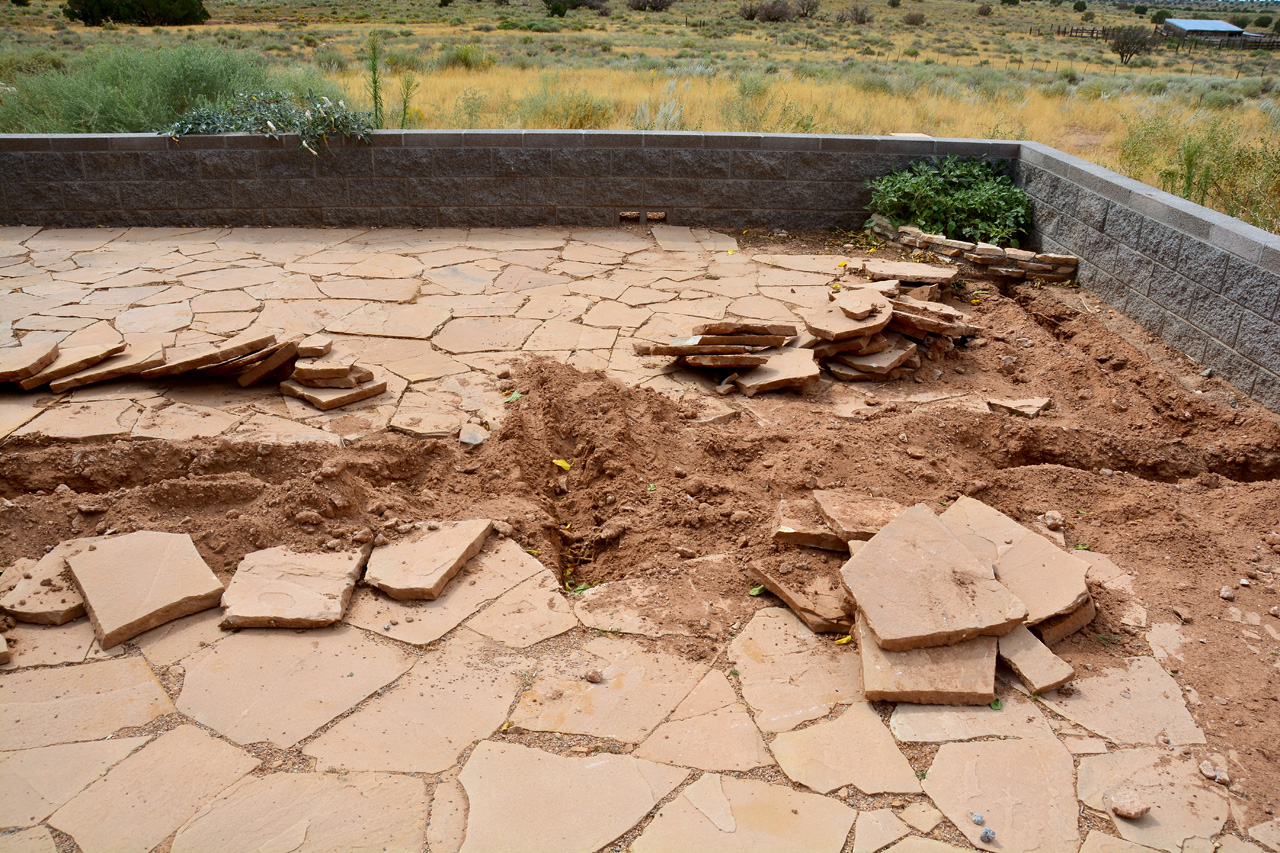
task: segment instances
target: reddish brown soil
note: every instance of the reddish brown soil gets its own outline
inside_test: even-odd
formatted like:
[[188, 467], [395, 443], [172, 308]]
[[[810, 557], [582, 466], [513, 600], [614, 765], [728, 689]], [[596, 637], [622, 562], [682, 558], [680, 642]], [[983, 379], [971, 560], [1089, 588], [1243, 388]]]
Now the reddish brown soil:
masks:
[[[1145, 334], [1084, 292], [1019, 286], [1003, 294], [994, 284], [975, 282], [959, 293], [988, 335], [918, 370], [918, 380], [862, 388], [837, 384], [732, 401], [750, 412], [727, 424], [699, 425], [697, 407], [546, 361], [530, 361], [509, 382], [523, 393], [494, 437], [470, 454], [455, 444], [380, 434], [343, 449], [243, 447], [216, 442], [6, 445], [0, 459], [0, 508], [0, 566], [91, 531], [150, 529], [190, 532], [212, 567], [226, 574], [250, 550], [287, 543], [316, 549], [370, 527], [392, 538], [403, 521], [489, 516], [509, 522], [516, 539], [575, 584], [643, 575], [666, 578], [684, 562], [677, 548], [699, 555], [729, 553], [742, 567], [752, 559], [804, 573], [839, 565], [833, 554], [772, 545], [771, 522], [778, 499], [804, 496], [814, 487], [856, 487], [938, 510], [964, 492], [1026, 523], [1049, 509], [1068, 517], [1067, 544], [1105, 552], [1137, 576], [1136, 589], [1154, 621], [1175, 622], [1172, 606], [1191, 617], [1176, 679], [1199, 694], [1191, 709], [1215, 752], [1237, 751], [1233, 785], [1256, 823], [1280, 805], [1280, 645], [1264, 634], [1249, 651], [1238, 624], [1225, 621], [1228, 605], [1263, 614], [1273, 627], [1280, 557], [1263, 545], [1263, 536], [1280, 529], [1280, 419]], [[1120, 656], [1148, 653], [1143, 633], [1119, 625], [1114, 601], [1101, 593], [1099, 619], [1056, 649], [1078, 668], [1112, 666]], [[1035, 421], [955, 409], [891, 404], [893, 393], [984, 390], [993, 397], [1051, 396], [1054, 408]], [[883, 400], [864, 418], [835, 418], [832, 403], [870, 396]], [[750, 583], [736, 570], [719, 580], [723, 592], [745, 596]], [[320, 524], [297, 523], [298, 513], [310, 510], [323, 517]], [[1218, 598], [1223, 585], [1236, 586], [1234, 605]], [[823, 244], [815, 235], [786, 248]], [[568, 473], [550, 463], [556, 457], [572, 462]], [[702, 652], [724, 637], [704, 637]]]

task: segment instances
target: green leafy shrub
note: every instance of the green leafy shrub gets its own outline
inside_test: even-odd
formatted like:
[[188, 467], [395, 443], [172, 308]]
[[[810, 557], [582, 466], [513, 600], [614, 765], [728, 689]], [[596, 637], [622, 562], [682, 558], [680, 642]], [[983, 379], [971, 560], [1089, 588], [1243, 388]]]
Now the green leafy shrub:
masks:
[[494, 65], [494, 59], [491, 53], [479, 44], [454, 44], [443, 47], [436, 63], [439, 69], [456, 68], [464, 68], [470, 70], [480, 70]]
[[182, 26], [202, 24], [211, 17], [201, 0], [68, 0], [61, 10], [68, 19], [81, 21], [87, 26], [101, 26], [108, 21], [117, 24], [135, 24], [145, 26], [172, 25]]
[[312, 95], [300, 97], [292, 92], [240, 93], [229, 102], [216, 106], [194, 108], [184, 113], [179, 119], [157, 131], [174, 139], [188, 135], [239, 132], [258, 133], [275, 139], [284, 133], [297, 133], [301, 138], [301, 147], [314, 153], [327, 139], [340, 135], [359, 141], [368, 141], [372, 127], [369, 114], [348, 108], [343, 101], [333, 102], [327, 97]]
[[1086, 0], [1077, 0], [1073, 4], [1073, 10], [1076, 12], [1083, 12], [1087, 9], [1087, 5]]
[[985, 160], [951, 158], [916, 161], [904, 169], [870, 181], [872, 213], [885, 217], [897, 225], [911, 223], [930, 233], [943, 234], [950, 238], [1015, 246], [1030, 225], [1031, 205], [1028, 195], [1012, 183], [1000, 164]]

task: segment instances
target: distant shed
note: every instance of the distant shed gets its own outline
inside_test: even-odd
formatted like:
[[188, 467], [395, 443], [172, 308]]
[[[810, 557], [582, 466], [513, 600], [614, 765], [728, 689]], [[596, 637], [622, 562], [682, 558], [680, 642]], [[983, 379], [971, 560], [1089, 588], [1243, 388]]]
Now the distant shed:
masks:
[[1164, 20], [1163, 29], [1165, 35], [1177, 38], [1196, 37], [1218, 38], [1236, 36], [1241, 36], [1244, 32], [1241, 28], [1226, 22], [1217, 20], [1171, 19]]

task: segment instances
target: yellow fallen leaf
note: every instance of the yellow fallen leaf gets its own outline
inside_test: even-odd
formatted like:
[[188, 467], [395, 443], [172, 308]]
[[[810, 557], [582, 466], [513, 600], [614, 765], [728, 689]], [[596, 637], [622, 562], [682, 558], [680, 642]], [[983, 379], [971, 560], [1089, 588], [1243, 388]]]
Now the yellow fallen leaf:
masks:
[[552, 459], [553, 464], [567, 471], [571, 469], [571, 463], [563, 459]]
[[503, 725], [500, 731], [505, 733], [512, 725], [512, 721], [506, 721]]
[[837, 266], [842, 268], [848, 266], [848, 262], [846, 261], [842, 261], [837, 264]]
[[852, 635], [847, 635], [836, 640], [835, 639], [835, 644], [839, 645], [848, 644], [852, 639]]
[[726, 252], [730, 255], [735, 254], [735, 250], [729, 250]]

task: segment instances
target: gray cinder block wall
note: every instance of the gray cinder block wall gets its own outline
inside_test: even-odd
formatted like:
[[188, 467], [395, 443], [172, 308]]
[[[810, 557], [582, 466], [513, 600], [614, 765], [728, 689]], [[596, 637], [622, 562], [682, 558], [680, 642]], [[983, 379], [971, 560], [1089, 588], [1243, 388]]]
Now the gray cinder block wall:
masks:
[[608, 227], [619, 223], [622, 212], [662, 214], [668, 224], [720, 227], [858, 228], [867, 219], [868, 180], [920, 158], [947, 155], [984, 157], [1004, 162], [1035, 202], [1034, 238], [1041, 248], [1080, 256], [1080, 283], [1188, 355], [1214, 368], [1245, 393], [1280, 412], [1280, 238], [1040, 144], [1009, 141], [825, 135], [674, 132], [469, 130], [461, 131], [377, 131], [368, 145], [336, 141], [320, 157], [299, 149], [296, 136], [272, 140], [244, 133], [175, 140], [148, 134], [60, 135], [0, 135], [0, 223], [69, 227], [117, 226], [498, 227], [553, 225]]

